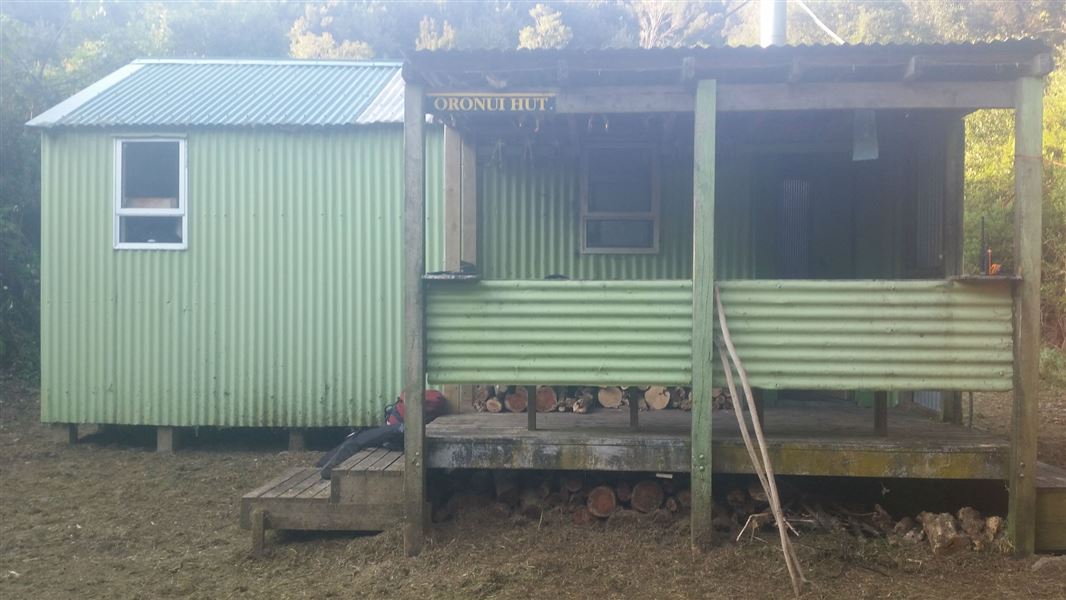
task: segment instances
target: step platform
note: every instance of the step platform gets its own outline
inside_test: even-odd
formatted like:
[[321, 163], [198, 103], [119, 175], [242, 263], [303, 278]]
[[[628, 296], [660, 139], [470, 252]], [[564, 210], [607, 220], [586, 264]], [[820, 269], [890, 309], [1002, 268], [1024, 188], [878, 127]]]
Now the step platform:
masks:
[[399, 523], [403, 515], [402, 504], [404, 459], [402, 452], [375, 448], [360, 451], [333, 469], [330, 480], [322, 480], [318, 468], [296, 466], [240, 498], [240, 527], [252, 530], [253, 550], [259, 553], [264, 547], [266, 530], [382, 531]]
[[1066, 552], [1066, 469], [1044, 463], [1037, 464], [1036, 534], [1035, 545], [1038, 552]]

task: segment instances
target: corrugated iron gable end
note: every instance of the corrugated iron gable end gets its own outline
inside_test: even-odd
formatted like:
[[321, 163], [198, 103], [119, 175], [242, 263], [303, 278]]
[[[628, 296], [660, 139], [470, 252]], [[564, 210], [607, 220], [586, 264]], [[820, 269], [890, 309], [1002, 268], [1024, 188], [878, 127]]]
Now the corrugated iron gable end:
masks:
[[[395, 89], [400, 69], [399, 63], [376, 63], [309, 61], [144, 61], [131, 63], [139, 68], [127, 69], [123, 77], [109, 77], [110, 85], [80, 102], [67, 104], [64, 110], [49, 111], [29, 124], [39, 126], [164, 127], [218, 126], [332, 126], [402, 121], [402, 83], [397, 94]], [[373, 115], [363, 115], [372, 105]], [[390, 101], [397, 103], [395, 107], [384, 106]]]

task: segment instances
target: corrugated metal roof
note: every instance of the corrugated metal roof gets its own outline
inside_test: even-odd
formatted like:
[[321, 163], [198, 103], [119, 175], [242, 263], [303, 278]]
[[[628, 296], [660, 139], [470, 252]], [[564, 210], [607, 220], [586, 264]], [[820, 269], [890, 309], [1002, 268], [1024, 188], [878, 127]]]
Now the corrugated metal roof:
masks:
[[402, 82], [399, 77], [400, 62], [380, 62], [266, 60], [137, 60], [29, 122], [29, 126], [155, 126], [331, 126], [402, 121]]

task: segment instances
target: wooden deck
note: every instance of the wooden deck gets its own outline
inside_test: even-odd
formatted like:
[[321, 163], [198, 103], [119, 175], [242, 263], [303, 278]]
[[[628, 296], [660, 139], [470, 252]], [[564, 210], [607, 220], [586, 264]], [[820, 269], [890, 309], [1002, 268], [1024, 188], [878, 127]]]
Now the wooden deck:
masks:
[[[936, 422], [923, 416], [899, 410], [889, 411], [887, 436], [875, 435], [873, 411], [842, 402], [803, 402], [766, 408], [764, 427], [777, 474], [802, 475], [963, 479], [1003, 479], [1007, 478], [1008, 440], [983, 432]], [[627, 411], [602, 410], [588, 414], [548, 413], [537, 415], [538, 430], [528, 431], [526, 414], [464, 414], [440, 417], [426, 427], [429, 468], [489, 468], [688, 472], [690, 468], [690, 413], [674, 410], [641, 412], [639, 431], [629, 430]], [[712, 464], [715, 473], [752, 473], [733, 411], [715, 411], [712, 428]]]

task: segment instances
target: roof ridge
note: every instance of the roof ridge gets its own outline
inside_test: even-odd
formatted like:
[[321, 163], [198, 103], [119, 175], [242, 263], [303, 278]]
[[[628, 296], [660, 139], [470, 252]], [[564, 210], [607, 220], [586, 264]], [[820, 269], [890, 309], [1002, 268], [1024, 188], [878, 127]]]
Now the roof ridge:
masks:
[[291, 58], [279, 59], [218, 58], [141, 58], [133, 60], [130, 64], [187, 64], [196, 65], [201, 64], [208, 65], [212, 64], [229, 65], [291, 65], [306, 66], [310, 65], [321, 66], [345, 66], [398, 68], [402, 66], [402, 61], [327, 59], [295, 59]]

